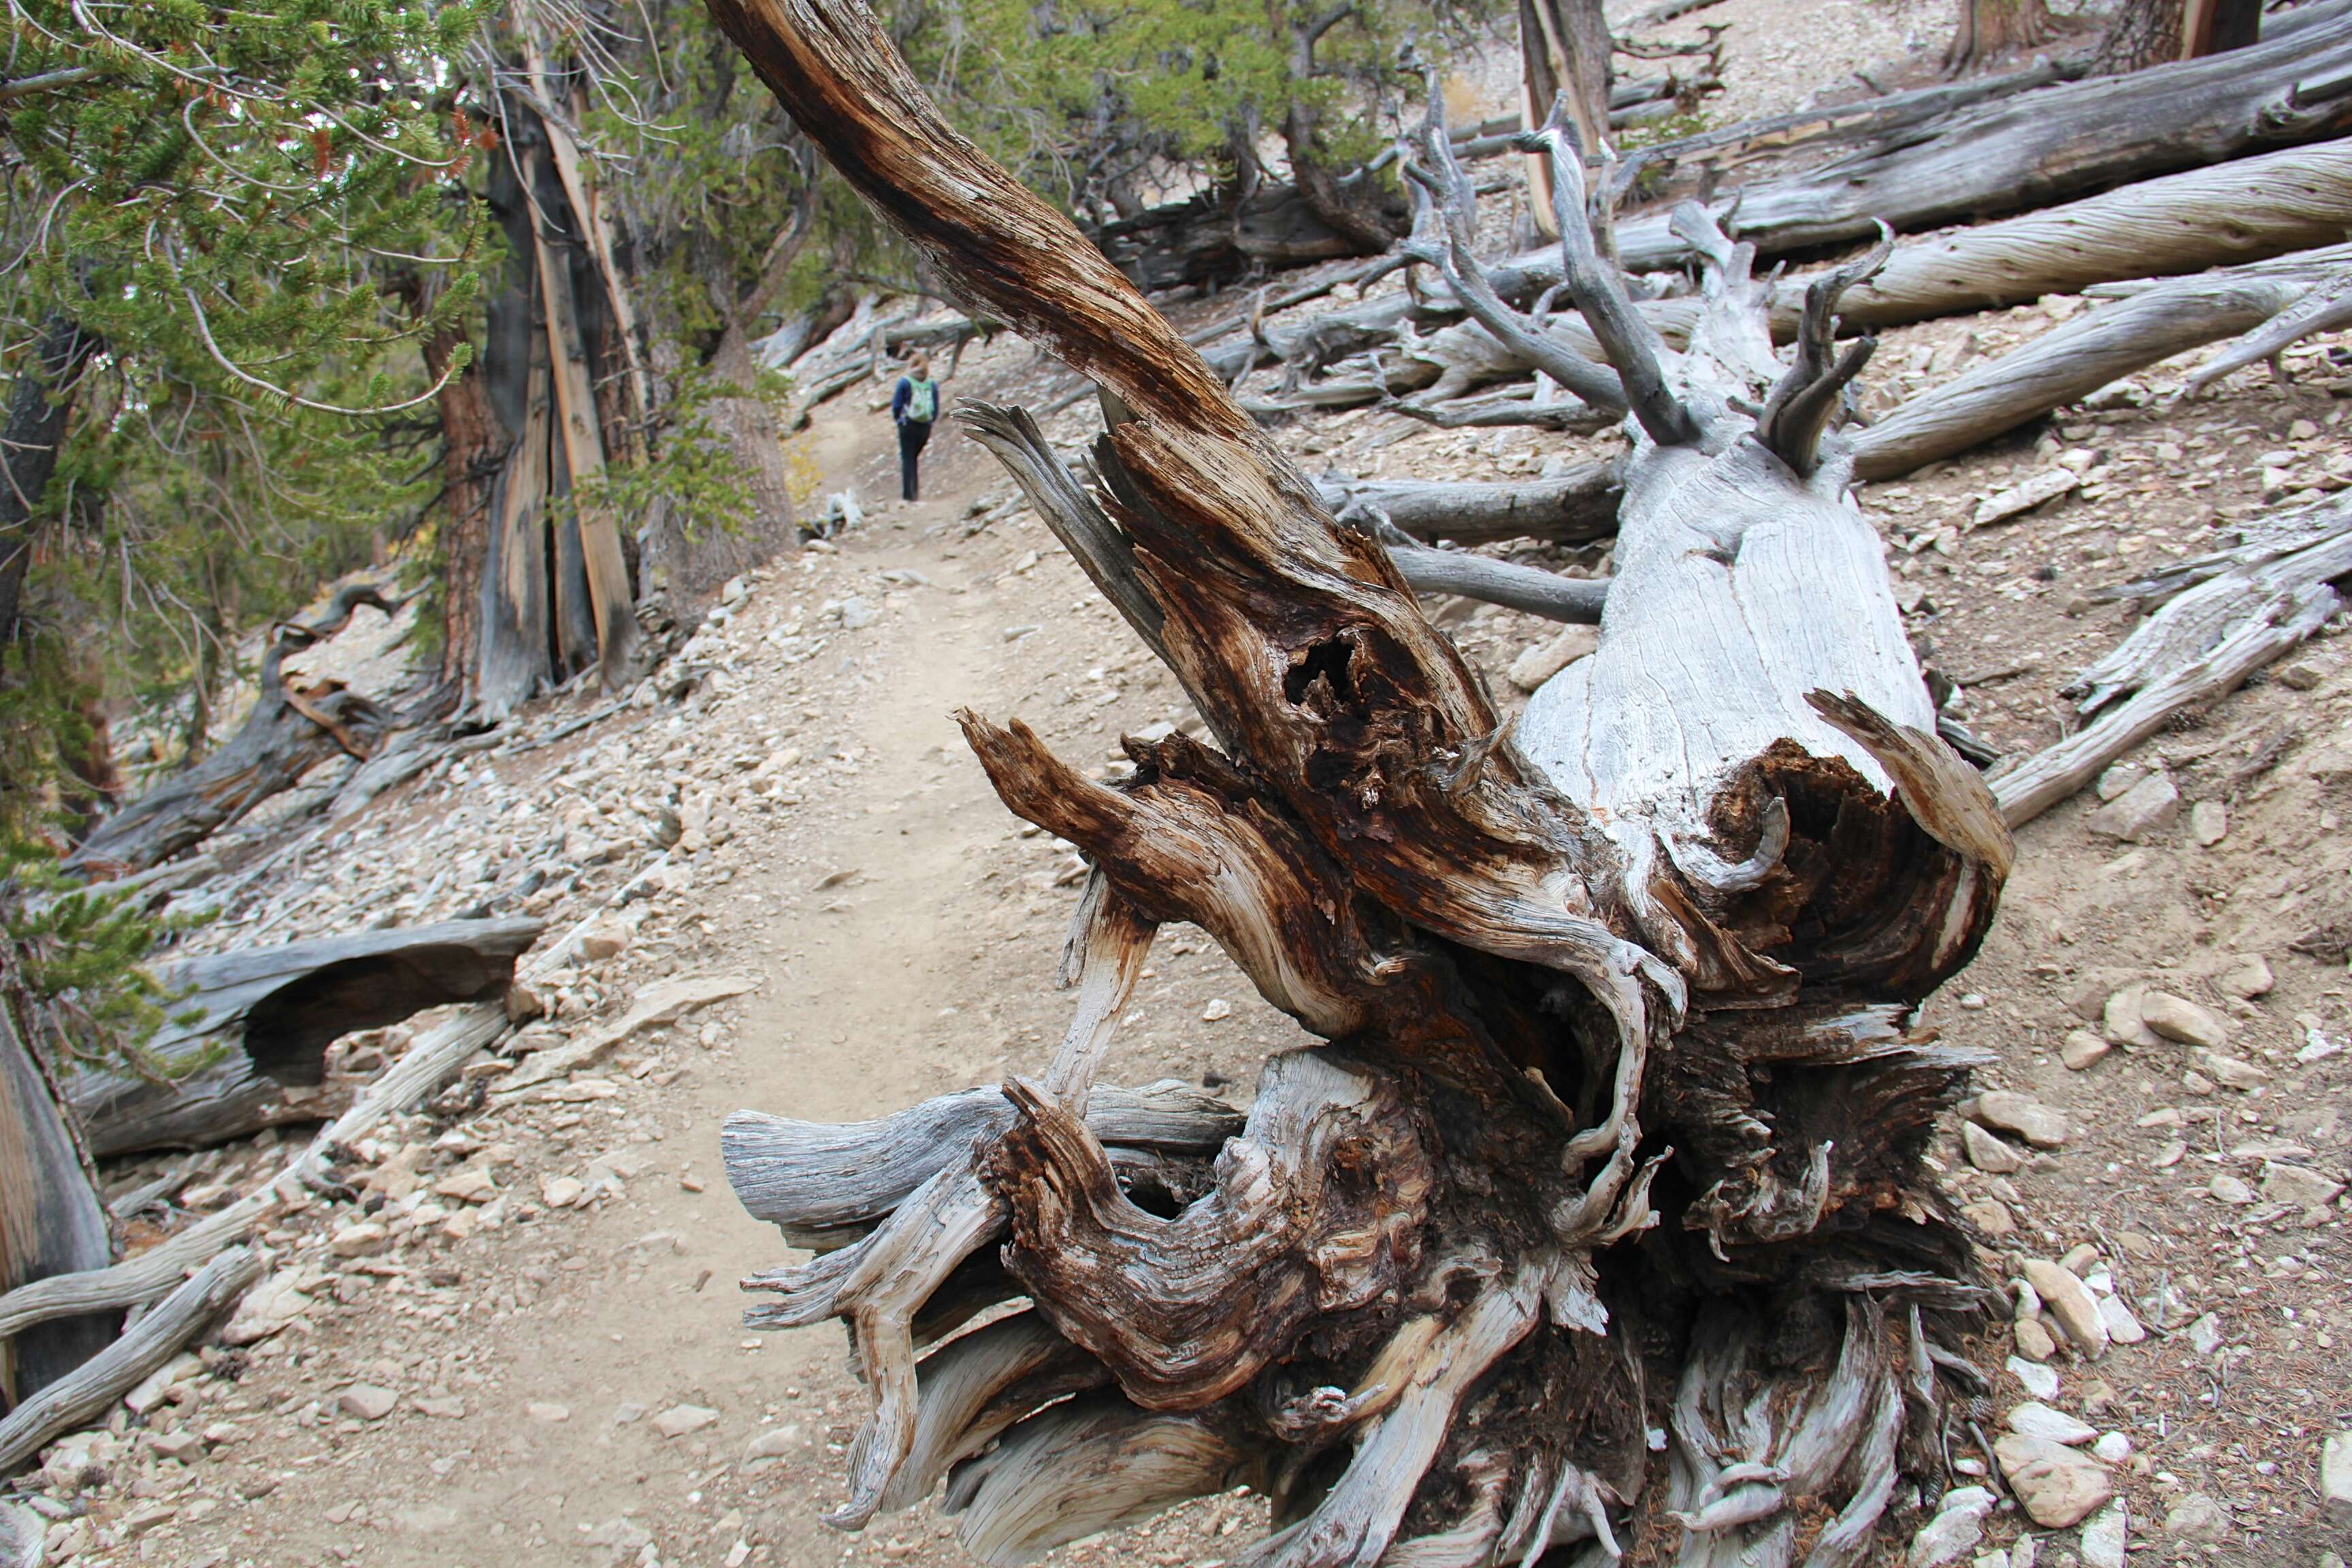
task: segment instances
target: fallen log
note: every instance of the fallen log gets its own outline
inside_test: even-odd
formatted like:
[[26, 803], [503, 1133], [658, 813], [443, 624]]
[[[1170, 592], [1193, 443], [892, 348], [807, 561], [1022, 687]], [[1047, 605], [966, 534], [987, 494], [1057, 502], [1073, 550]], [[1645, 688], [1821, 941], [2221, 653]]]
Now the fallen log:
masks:
[[1575, 543], [1608, 538], [1616, 532], [1623, 487], [1614, 460], [1582, 464], [1556, 478], [1516, 482], [1477, 481], [1367, 480], [1329, 474], [1316, 481], [1318, 499], [1334, 515], [1357, 507], [1382, 517], [1407, 534], [1424, 541], [1447, 540], [1470, 544], [1521, 539]]
[[[2256, 330], [2352, 269], [2352, 246], [2338, 246], [2294, 257], [2163, 282], [2072, 319], [2021, 347], [1910, 399], [1853, 439], [1857, 476], [1867, 480], [1889, 479], [1975, 447], [2127, 375], [2195, 347]], [[2302, 324], [2302, 331], [2318, 330], [2326, 318], [2318, 314]]]
[[2161, 729], [2177, 713], [2215, 702], [2319, 630], [2343, 605], [2336, 584], [2352, 574], [2352, 500], [2338, 497], [2271, 521], [2237, 544], [2115, 590], [2110, 596], [2166, 601], [2117, 647], [2077, 675], [2063, 690], [2091, 721], [2075, 733], [1992, 777], [1991, 786], [2007, 821], [2016, 826], [2079, 792], [2110, 763]]
[[111, 1406], [226, 1311], [260, 1276], [265, 1266], [259, 1254], [241, 1247], [219, 1254], [100, 1352], [16, 1407], [0, 1424], [0, 1475], [14, 1474], [54, 1437], [103, 1416]]
[[[1094, 489], [1047, 520], [1172, 670], [1222, 744], [1129, 742], [1132, 780], [1094, 784], [1018, 724], [959, 718], [1001, 798], [1092, 858], [1066, 952], [1076, 1004], [1054, 1061], [968, 1139], [898, 1139], [889, 1187], [866, 1193], [847, 1244], [751, 1279], [755, 1328], [845, 1320], [874, 1407], [847, 1454], [849, 1497], [830, 1521], [853, 1531], [940, 1486], [967, 1547], [1000, 1565], [1245, 1479], [1272, 1496], [1271, 1534], [1246, 1552], [1257, 1568], [1530, 1563], [1559, 1543], [1648, 1561], [1790, 1563], [1802, 1530], [1822, 1565], [1885, 1555], [1882, 1521], [1898, 1488], [1943, 1486], [1939, 1439], [1967, 1363], [1950, 1348], [1985, 1299], [1966, 1237], [1922, 1159], [1935, 1119], [1982, 1059], [1916, 1029], [1916, 1002], [1967, 963], [1990, 920], [2011, 847], [1982, 782], [1939, 742], [1871, 525], [1851, 505], [1831, 411], [1863, 356], [1831, 342], [1838, 279], [1818, 289], [1791, 364], [1774, 356], [1750, 258], [1692, 211], [1682, 224], [1706, 258], [1707, 327], [1677, 354], [1645, 325], [1586, 228], [1581, 162], [1558, 125], [1530, 142], [1552, 165], [1570, 290], [1644, 439], [1626, 458], [1618, 574], [1598, 650], [1536, 693], [1516, 742], [1377, 542], [1339, 525], [1202, 361], [1077, 233], [947, 124], [856, 0], [711, 0], [714, 18], [844, 177], [960, 289], [1105, 389]], [[1097, 1076], [1161, 923], [1206, 929], [1270, 1001], [1327, 1043], [1270, 1060], [1244, 1124], [1205, 1172], [1151, 1188], [1094, 1132]], [[1457, 247], [1473, 199], [1434, 113], [1412, 165], [1418, 246]], [[877, 1146], [874, 1132], [797, 1135], [786, 1224], [839, 1233], [841, 1214], [810, 1212]], [[1013, 415], [977, 415], [1035, 494], [1077, 488], [1036, 458]], [[1020, 1298], [1025, 1310], [962, 1334], [973, 1313]]]
[[[2340, 15], [2268, 43], [2118, 76], [2061, 83], [1956, 109], [1901, 130], [1884, 142], [1804, 174], [1742, 186], [1729, 224], [1736, 238], [1755, 244], [1763, 256], [1863, 240], [1881, 223], [1907, 233], [2047, 205], [2122, 184], [2206, 165], [2279, 145], [2326, 140], [2352, 129], [2352, 15]], [[1692, 254], [1665, 214], [1651, 214], [1620, 222], [1617, 240], [1625, 266], [1638, 270], [1675, 264]]]
[[234, 736], [199, 763], [101, 820], [63, 862], [68, 869], [92, 876], [117, 876], [146, 869], [193, 847], [297, 783], [311, 768], [341, 753], [364, 760], [375, 752], [394, 722], [394, 714], [333, 679], [303, 684], [289, 679], [281, 668], [286, 658], [336, 636], [362, 605], [394, 615], [400, 606], [372, 585], [362, 584], [341, 588], [319, 618], [310, 623], [280, 622], [263, 658], [255, 707]]
[[102, 1157], [138, 1150], [212, 1143], [289, 1121], [320, 1120], [326, 1108], [313, 1098], [287, 1092], [320, 1084], [325, 1047], [346, 1033], [394, 1024], [430, 1007], [506, 996], [517, 959], [545, 929], [539, 920], [511, 918], [378, 930], [180, 961], [165, 969], [161, 978], [184, 995], [174, 1006], [175, 1019], [145, 1046], [149, 1073], [79, 1071], [67, 1079], [65, 1090], [94, 1152]]

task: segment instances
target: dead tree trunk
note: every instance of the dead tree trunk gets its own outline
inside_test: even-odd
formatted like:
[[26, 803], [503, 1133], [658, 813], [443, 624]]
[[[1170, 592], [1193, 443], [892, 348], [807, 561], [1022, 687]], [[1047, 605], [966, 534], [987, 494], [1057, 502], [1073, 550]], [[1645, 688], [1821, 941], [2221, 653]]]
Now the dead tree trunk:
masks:
[[[1904, 233], [2033, 207], [2124, 183], [2203, 165], [2278, 145], [2326, 140], [2352, 129], [2352, 13], [2298, 28], [2291, 36], [2209, 58], [2181, 61], [2120, 77], [2064, 83], [1977, 103], [1896, 131], [1885, 141], [1811, 172], [1743, 187], [1733, 220], [1737, 236], [1772, 255], [1868, 238], [1881, 221]], [[1668, 265], [1690, 254], [1664, 215], [1647, 215], [1619, 225], [1619, 246], [1626, 265], [1639, 269]]]
[[545, 928], [533, 919], [446, 921], [415, 928], [378, 930], [186, 960], [170, 966], [163, 978], [184, 997], [175, 1005], [175, 1021], [145, 1046], [154, 1075], [87, 1071], [71, 1076], [65, 1088], [94, 1155], [104, 1157], [151, 1148], [204, 1146], [289, 1121], [322, 1121], [331, 1109], [289, 1092], [320, 1085], [325, 1047], [345, 1034], [400, 1022], [426, 1008], [505, 996], [518, 958]]
[[[112, 1260], [112, 1236], [85, 1162], [57, 1099], [49, 1076], [20, 1034], [7, 1006], [0, 1004], [0, 1296], [36, 1279], [105, 1267]], [[0, 1336], [0, 1411], [7, 1410], [79, 1365], [113, 1339], [119, 1323], [118, 1312], [79, 1313], [47, 1321], [11, 1339]]]
[[[1539, 125], [1550, 113], [1555, 100], [1563, 94], [1581, 147], [1599, 148], [1610, 133], [1612, 37], [1601, 0], [1518, 0], [1518, 24], [1521, 62], [1521, 126]], [[1529, 204], [1538, 229], [1547, 236], [1558, 237], [1549, 159], [1532, 153], [1527, 157]]]
[[12, 387], [5, 429], [0, 429], [0, 649], [16, 642], [18, 633], [24, 590], [33, 552], [33, 521], [46, 491], [70, 421], [74, 392], [85, 365], [102, 346], [100, 338], [62, 314], [46, 321]]
[[[1578, 156], [1557, 124], [1530, 142], [1552, 159], [1572, 295], [1609, 354], [1576, 388], [1636, 423], [1612, 601], [1599, 651], [1543, 691], [1518, 745], [1374, 541], [1340, 527], [1182, 341], [1074, 229], [944, 122], [857, 0], [712, 0], [712, 14], [847, 180], [959, 287], [1099, 384], [1112, 416], [1088, 492], [1004, 415], [980, 426], [1103, 591], [1175, 672], [1223, 745], [1131, 742], [1133, 782], [1092, 784], [1023, 728], [965, 715], [964, 730], [1005, 802], [1094, 858], [1071, 948], [1076, 1015], [1053, 1065], [963, 1137], [912, 1142], [886, 1181], [869, 1179], [875, 1130], [735, 1120], [729, 1158], [747, 1199], [784, 1185], [823, 1206], [757, 1199], [762, 1215], [846, 1245], [754, 1279], [761, 1327], [847, 1319], [877, 1407], [850, 1453], [846, 1529], [945, 1487], [968, 1545], [1006, 1565], [1192, 1495], [1252, 1482], [1275, 1499], [1275, 1532], [1243, 1559], [1260, 1565], [1517, 1563], [1583, 1540], [1691, 1562], [1857, 1563], [1906, 1482], [1941, 1485], [1953, 1340], [1980, 1300], [1965, 1236], [1918, 1158], [1976, 1058], [1915, 1028], [1912, 1005], [1972, 955], [2010, 863], [2010, 841], [1977, 774], [1939, 742], [1869, 523], [1844, 504], [1845, 458], [1823, 427], [1861, 354], [1835, 355], [1824, 285], [1792, 366], [1774, 360], [1749, 253], [1687, 217], [1709, 266], [1707, 321], [1685, 355], [1663, 349], [1592, 251]], [[1159, 923], [1202, 924], [1274, 1001], [1328, 1044], [1271, 1061], [1240, 1135], [1151, 1145], [1099, 1129], [1093, 1085]], [[1416, 238], [1502, 336], [1534, 332], [1498, 307], [1467, 256], [1468, 193], [1437, 126], [1423, 142]], [[973, 1312], [1019, 1296], [1028, 1308], [952, 1339]]]
[[1946, 70], [1956, 73], [1978, 70], [2001, 57], [2045, 44], [2055, 35], [2055, 26], [2043, 0], [1959, 0], [1959, 16], [1944, 60]]
[[340, 753], [364, 761], [381, 746], [394, 717], [374, 701], [331, 679], [303, 684], [282, 670], [285, 658], [335, 636], [363, 604], [391, 613], [400, 606], [362, 584], [340, 589], [324, 614], [313, 623], [280, 623], [263, 658], [255, 706], [235, 735], [200, 762], [103, 820], [66, 858], [66, 868], [90, 875], [114, 876], [143, 870], [193, 847], [297, 783], [316, 765]]

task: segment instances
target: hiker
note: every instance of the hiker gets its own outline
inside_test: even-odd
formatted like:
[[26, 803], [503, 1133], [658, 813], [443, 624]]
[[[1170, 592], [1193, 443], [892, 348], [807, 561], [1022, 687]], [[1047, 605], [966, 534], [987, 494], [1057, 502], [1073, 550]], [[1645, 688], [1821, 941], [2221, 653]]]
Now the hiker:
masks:
[[938, 410], [938, 384], [930, 377], [928, 357], [919, 352], [912, 355], [908, 374], [898, 381], [890, 409], [898, 428], [902, 479], [902, 500], [911, 503], [919, 499], [918, 462], [920, 453], [929, 437]]

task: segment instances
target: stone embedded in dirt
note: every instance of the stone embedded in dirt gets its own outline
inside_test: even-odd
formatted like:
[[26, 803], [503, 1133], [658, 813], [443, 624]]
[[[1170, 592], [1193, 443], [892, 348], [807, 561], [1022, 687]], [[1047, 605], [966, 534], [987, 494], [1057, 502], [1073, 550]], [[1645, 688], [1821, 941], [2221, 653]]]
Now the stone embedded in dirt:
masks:
[[2209, 1096], [2215, 1092], [2217, 1087], [2213, 1081], [2194, 1069], [2184, 1072], [2181, 1086], [2190, 1093], [2200, 1096]]
[[1959, 1211], [1962, 1216], [1976, 1226], [1989, 1239], [1997, 1240], [2015, 1234], [2017, 1228], [2014, 1218], [2007, 1205], [1996, 1199], [1983, 1198], [1962, 1205]]
[[463, 1400], [456, 1396], [427, 1395], [412, 1395], [409, 1402], [412, 1407], [430, 1417], [447, 1419], [461, 1418], [465, 1413]]
[[2302, 660], [2278, 667], [2273, 673], [2271, 679], [2288, 689], [2300, 692], [2315, 689], [2323, 679], [2319, 671]]
[[1210, 1000], [1204, 1007], [1202, 1015], [1202, 1020], [1213, 1022], [1221, 1021], [1231, 1016], [1234, 1010], [1230, 1002], [1221, 996]]
[[1944, 1496], [1934, 1518], [1916, 1532], [1909, 1548], [1906, 1568], [1942, 1568], [1963, 1560], [1983, 1540], [1983, 1521], [1995, 1506], [1995, 1496], [1985, 1488], [1971, 1486], [1954, 1489]]
[[461, 1170], [436, 1184], [432, 1190], [439, 1195], [474, 1204], [487, 1203], [497, 1196], [499, 1190], [488, 1170], [476, 1167]]
[[2099, 1266], [2102, 1256], [2096, 1247], [2086, 1242], [2077, 1244], [2059, 1258], [2060, 1266], [2080, 1278], [2088, 1279], [2094, 1268]]
[[2018, 1135], [2036, 1148], [2053, 1150], [2063, 1146], [2069, 1134], [2065, 1113], [2021, 1094], [2007, 1090], [1991, 1090], [1977, 1098], [1974, 1119], [1992, 1128]]
[[2234, 1205], [2245, 1205], [2253, 1203], [2254, 1194], [2250, 1185], [2240, 1178], [2225, 1173], [2213, 1177], [2208, 1189], [2210, 1195], [2218, 1201]]
[[2011, 1432], [1995, 1442], [1995, 1453], [2002, 1473], [2021, 1507], [2036, 1523], [2051, 1530], [2073, 1526], [2114, 1499], [2113, 1475], [2100, 1463], [2069, 1447]]
[[1960, 1135], [1964, 1152], [1970, 1163], [1979, 1170], [1996, 1174], [2012, 1173], [2024, 1168], [2024, 1157], [2001, 1140], [1973, 1121], [1963, 1121], [1960, 1126]]
[[2103, 1030], [2107, 1039], [2117, 1045], [2154, 1047], [2163, 1043], [2142, 1017], [2141, 1005], [2148, 989], [2145, 984], [2136, 983], [2118, 989], [2109, 995], [2102, 1011]]
[[383, 1246], [389, 1235], [386, 1226], [372, 1221], [363, 1221], [339, 1226], [330, 1237], [329, 1248], [340, 1258], [358, 1258], [376, 1251]]
[[2179, 805], [2179, 793], [2168, 775], [2158, 771], [2141, 781], [2116, 799], [2089, 814], [2084, 820], [2086, 827], [2094, 834], [2126, 842], [2139, 842], [2168, 826], [2177, 817]]
[[569, 1407], [560, 1403], [534, 1401], [526, 1404], [525, 1412], [530, 1418], [546, 1424], [556, 1424], [568, 1421], [570, 1415]]
[[2094, 792], [2102, 804], [2114, 801], [2150, 774], [2150, 770], [2142, 764], [2127, 762], [2117, 762], [2111, 764], [2098, 773], [2094, 783]]
[[2237, 958], [2214, 982], [2225, 993], [2247, 1001], [2268, 994], [2275, 985], [2274, 974], [2262, 954], [2248, 954]]
[[712, 1408], [688, 1405], [679, 1405], [663, 1412], [652, 1418], [652, 1426], [665, 1438], [674, 1439], [706, 1427], [719, 1419], [719, 1412]]
[[2025, 1279], [2040, 1295], [2048, 1314], [2055, 1319], [2072, 1344], [2088, 1359], [2095, 1360], [2108, 1349], [2108, 1336], [2095, 1300], [2083, 1280], [2059, 1264], [2043, 1259], [2028, 1258], [2023, 1265]]
[[2127, 1504], [2119, 1498], [2095, 1513], [2083, 1526], [2078, 1539], [2083, 1568], [2126, 1568], [2128, 1549]]
[[2142, 1342], [2147, 1337], [2146, 1330], [2138, 1321], [2123, 1298], [2116, 1294], [2097, 1297], [2098, 1309], [2112, 1344], [2133, 1344]]
[[1598, 643], [1598, 628], [1585, 626], [1568, 626], [1548, 641], [1531, 645], [1517, 656], [1508, 668], [1507, 678], [1517, 689], [1531, 693], [1571, 662], [1593, 652]]
[[2320, 1458], [2320, 1485], [2324, 1513], [2329, 1522], [2339, 1528], [2352, 1528], [2352, 1430], [2340, 1430], [2328, 1434], [2323, 1443]]
[[2345, 1184], [2306, 1167], [2271, 1160], [2263, 1168], [2262, 1195], [2266, 1202], [2291, 1205], [2305, 1211], [2307, 1215], [2325, 1220], [2326, 1208], [2345, 1191]]
[[541, 1186], [541, 1200], [551, 1208], [567, 1208], [578, 1204], [585, 1194], [585, 1185], [578, 1179], [565, 1174], [543, 1178]]
[[2061, 1388], [2060, 1375], [2052, 1368], [2013, 1355], [2006, 1359], [2006, 1368], [2023, 1388], [2036, 1398], [2047, 1401], [2057, 1397]]
[[2218, 800], [2203, 800], [2196, 803], [2191, 806], [2189, 821], [2192, 835], [2200, 845], [2209, 848], [2217, 846], [2226, 838], [2230, 825], [2227, 806]]
[[233, 1346], [251, 1345], [272, 1336], [315, 1306], [314, 1299], [302, 1290], [300, 1270], [281, 1268], [248, 1291], [218, 1333], [223, 1343]]
[[2086, 1030], [2070, 1030], [2060, 1045], [2060, 1058], [2065, 1067], [2075, 1071], [2085, 1071], [2105, 1058], [2113, 1047], [2105, 1039]]
[[2074, 1416], [2037, 1401], [2023, 1403], [2011, 1409], [2003, 1419], [2011, 1431], [2028, 1436], [2041, 1438], [2070, 1447], [2077, 1447], [2093, 1441], [2097, 1436], [2095, 1429]]
[[742, 1462], [748, 1464], [760, 1459], [786, 1457], [799, 1447], [799, 1427], [795, 1424], [762, 1431], [755, 1435], [747, 1445], [742, 1455]]
[[2265, 1084], [2271, 1076], [2267, 1069], [2243, 1060], [2206, 1051], [2200, 1053], [2200, 1062], [2205, 1074], [2221, 1086], [2240, 1090], [2251, 1090]]
[[1984, 497], [1971, 513], [1969, 529], [1988, 527], [2020, 517], [2074, 489], [2081, 481], [2079, 476], [2061, 467], [2031, 477], [2019, 483]]
[[2226, 1510], [2215, 1500], [2203, 1492], [2191, 1492], [2171, 1506], [2165, 1516], [2164, 1530], [2168, 1536], [2189, 1542], [2220, 1542], [2226, 1538], [2232, 1529], [2232, 1522]]
[[2048, 1328], [2036, 1319], [2022, 1319], [2013, 1324], [2012, 1332], [2018, 1355], [2036, 1363], [2047, 1362], [2057, 1352], [2056, 1342]]
[[2212, 1050], [2227, 1043], [2231, 1026], [2206, 1007], [2182, 997], [2158, 990], [2149, 990], [2141, 996], [2138, 1012], [2142, 1022], [2162, 1038]]
[[374, 1384], [360, 1383], [344, 1387], [337, 1395], [336, 1406], [342, 1413], [363, 1421], [374, 1422], [390, 1414], [398, 1402], [396, 1394], [392, 1390]]
[[2222, 1331], [2218, 1315], [2209, 1312], [2199, 1317], [2189, 1325], [2189, 1335], [2191, 1347], [2195, 1353], [2200, 1356], [2211, 1355], [2223, 1342]]
[[618, 956], [627, 949], [632, 935], [625, 926], [614, 921], [601, 921], [581, 931], [575, 940], [581, 955], [590, 962], [603, 962]]

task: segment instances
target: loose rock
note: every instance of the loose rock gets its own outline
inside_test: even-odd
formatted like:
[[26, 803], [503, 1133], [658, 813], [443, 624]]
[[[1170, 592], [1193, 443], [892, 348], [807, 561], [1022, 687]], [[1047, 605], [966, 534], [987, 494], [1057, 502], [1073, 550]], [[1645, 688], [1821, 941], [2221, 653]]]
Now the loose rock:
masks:
[[2068, 1033], [2060, 1046], [2060, 1059], [2069, 1069], [2078, 1071], [2087, 1070], [2106, 1056], [2113, 1047], [2107, 1040], [2086, 1030], [2076, 1029]]
[[1995, 1129], [2014, 1133], [2037, 1149], [2057, 1149], [2066, 1142], [2068, 1129], [2065, 1113], [2021, 1094], [2006, 1090], [1993, 1090], [1978, 1097], [1975, 1120]]
[[2191, 1492], [2173, 1505], [2166, 1513], [2163, 1529], [2167, 1534], [2179, 1540], [2193, 1542], [2218, 1542], [2225, 1538], [2231, 1529], [2231, 1521], [2226, 1510], [2211, 1497], [2201, 1492]]
[[1588, 626], [1568, 626], [1548, 641], [1531, 645], [1518, 655], [1509, 668], [1506, 678], [1520, 691], [1532, 692], [1571, 662], [1591, 654], [1598, 646], [1598, 629]]
[[2262, 1194], [2265, 1201], [2293, 1205], [2306, 1211], [2306, 1216], [2315, 1221], [2326, 1219], [2326, 1210], [2345, 1190], [2345, 1183], [2329, 1178], [2305, 1167], [2279, 1162], [2266, 1162], [2263, 1167]]
[[373, 1384], [354, 1384], [341, 1390], [337, 1396], [337, 1409], [362, 1421], [374, 1422], [389, 1415], [397, 1404], [397, 1394], [392, 1390]]
[[2352, 1431], [2336, 1431], [2327, 1436], [2322, 1446], [2320, 1474], [2323, 1510], [2329, 1521], [2339, 1528], [2352, 1527]]
[[2231, 1027], [2210, 1010], [2191, 1001], [2163, 991], [2150, 990], [2143, 994], [2139, 1007], [2140, 1019], [2160, 1037], [2194, 1047], [2215, 1050], [2227, 1043]]
[[2242, 955], [2217, 978], [2216, 984], [2228, 994], [2249, 1000], [2266, 994], [2275, 986], [2274, 975], [2262, 954]]
[[653, 1417], [651, 1425], [664, 1437], [672, 1439], [692, 1433], [710, 1425], [719, 1419], [719, 1413], [714, 1409], [688, 1405], [680, 1405], [670, 1408]]
[[2011, 1173], [2023, 1168], [2024, 1158], [2001, 1140], [1973, 1121], [1962, 1121], [1960, 1131], [1963, 1150], [1971, 1164], [1980, 1171], [1997, 1174]]
[[2047, 1312], [2056, 1320], [2069, 1340], [2086, 1358], [2096, 1360], [2108, 1347], [2108, 1337], [2102, 1316], [2087, 1287], [2079, 1278], [2057, 1264], [2043, 1259], [2029, 1258], [2024, 1263], [2025, 1279], [2042, 1297]]
[[1997, 1439], [1994, 1450], [2004, 1478], [2027, 1514], [2038, 1524], [2053, 1529], [2073, 1526], [2114, 1499], [2114, 1480], [2106, 1468], [2089, 1457], [2060, 1444], [2012, 1433]]
[[2221, 801], [2204, 800], [2193, 804], [2190, 812], [2190, 827], [2192, 835], [2200, 846], [2210, 848], [2218, 845], [2227, 837], [2230, 824], [2227, 808]]
[[2179, 806], [2179, 793], [2168, 775], [2160, 772], [2149, 775], [2114, 801], [2095, 810], [2085, 818], [2085, 825], [2094, 834], [2127, 842], [2138, 842], [2161, 831], [2177, 818]]
[[1908, 1568], [1943, 1568], [1966, 1557], [1983, 1540], [1982, 1523], [1997, 1500], [1985, 1487], [1958, 1487], [1946, 1494], [1934, 1518], [1916, 1533], [1909, 1547]]
[[2010, 1410], [2004, 1421], [2012, 1432], [2075, 1447], [2089, 1443], [2097, 1436], [2095, 1429], [2074, 1416], [2040, 1402], [2028, 1402]]
[[2127, 1547], [2127, 1506], [2119, 1498], [2097, 1511], [2084, 1524], [2079, 1538], [2082, 1561], [2085, 1568], [2126, 1568]]

